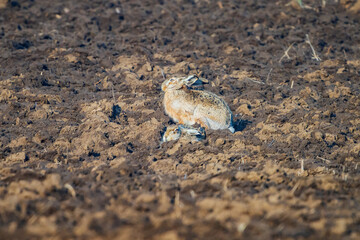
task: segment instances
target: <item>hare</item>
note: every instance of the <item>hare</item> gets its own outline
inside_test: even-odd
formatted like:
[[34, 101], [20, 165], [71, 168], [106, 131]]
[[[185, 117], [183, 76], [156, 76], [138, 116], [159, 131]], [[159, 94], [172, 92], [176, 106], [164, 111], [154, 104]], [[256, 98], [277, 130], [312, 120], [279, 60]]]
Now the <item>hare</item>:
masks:
[[165, 132], [162, 137], [162, 143], [177, 140], [182, 136], [191, 141], [199, 141], [206, 138], [205, 132], [203, 128], [196, 128], [180, 125], [174, 125], [176, 126], [171, 126], [167, 127]]
[[215, 130], [224, 129], [229, 129], [232, 133], [236, 132], [233, 126], [232, 117], [233, 119], [232, 113], [225, 101], [213, 93], [201, 90], [190, 89], [189, 87], [197, 81], [204, 81], [195, 75], [191, 75], [186, 77], [174, 77], [164, 81], [161, 86], [163, 91], [165, 92], [164, 99], [164, 106], [166, 114], [172, 118], [176, 122], [190, 126], [197, 123], [206, 129], [211, 129]]
[[166, 131], [163, 134], [161, 142], [163, 143], [166, 142], [177, 140], [180, 138], [181, 134], [179, 126], [175, 125], [176, 126], [172, 126], [166, 127]]

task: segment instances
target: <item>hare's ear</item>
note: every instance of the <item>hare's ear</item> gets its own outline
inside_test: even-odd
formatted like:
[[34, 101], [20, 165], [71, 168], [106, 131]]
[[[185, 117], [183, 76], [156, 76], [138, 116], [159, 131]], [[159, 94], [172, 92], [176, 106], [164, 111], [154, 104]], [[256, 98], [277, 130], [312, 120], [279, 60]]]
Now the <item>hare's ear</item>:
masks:
[[199, 78], [195, 75], [190, 75], [186, 77], [182, 80], [182, 82], [183, 84], [189, 87], [195, 83], [198, 79]]
[[198, 77], [198, 80], [202, 82], [203, 83], [209, 83], [209, 81], [207, 79]]
[[208, 83], [208, 80], [201, 78], [200, 78], [196, 75], [191, 75], [187, 77], [182, 80], [182, 83], [187, 86], [189, 87], [195, 84], [195, 83], [199, 84], [204, 83]]

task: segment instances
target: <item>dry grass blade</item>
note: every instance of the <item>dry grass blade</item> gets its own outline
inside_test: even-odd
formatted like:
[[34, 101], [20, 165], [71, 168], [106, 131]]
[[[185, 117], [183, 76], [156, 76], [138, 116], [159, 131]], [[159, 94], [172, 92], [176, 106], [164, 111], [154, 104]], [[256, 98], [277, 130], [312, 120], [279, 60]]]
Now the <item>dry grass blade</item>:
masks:
[[271, 71], [272, 73], [273, 68], [271, 68], [267, 76], [266, 83], [268, 83], [270, 77]]
[[306, 38], [305, 42], [310, 45], [312, 52], [313, 56], [312, 54], [312, 59], [315, 59], [317, 61], [321, 61], [321, 59], [317, 54], [315, 51], [314, 47], [312, 45], [308, 34], [306, 34]]
[[254, 79], [246, 77], [245, 79], [253, 82], [261, 84], [266, 84], [264, 82], [258, 81]]
[[68, 191], [72, 197], [76, 197], [76, 193], [74, 189], [70, 184], [66, 183], [64, 186]]
[[290, 60], [291, 59], [288, 53], [289, 51], [292, 47], [294, 43], [292, 43], [287, 49], [284, 53], [284, 55], [280, 58], [279, 63], [281, 63], [284, 57], [286, 57]]
[[164, 79], [165, 81], [166, 79], [163, 69], [161, 69], [161, 73]]

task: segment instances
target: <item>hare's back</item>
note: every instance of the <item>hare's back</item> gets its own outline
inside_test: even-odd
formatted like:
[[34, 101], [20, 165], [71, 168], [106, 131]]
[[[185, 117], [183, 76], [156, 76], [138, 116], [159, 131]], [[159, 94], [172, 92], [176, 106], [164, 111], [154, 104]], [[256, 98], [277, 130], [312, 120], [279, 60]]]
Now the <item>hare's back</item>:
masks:
[[230, 109], [224, 100], [218, 96], [210, 92], [204, 91], [194, 91], [193, 93], [196, 100], [197, 105], [196, 109], [199, 115], [200, 115], [205, 118], [209, 121], [213, 121], [219, 123], [220, 123], [225, 126], [227, 126], [231, 124], [232, 118], [232, 114]]
[[198, 107], [201, 106], [204, 108], [208, 109], [212, 109], [215, 111], [221, 111], [221, 110], [225, 111], [229, 111], [229, 108], [225, 101], [221, 98], [213, 93], [205, 91], [193, 90], [191, 96], [193, 98], [192, 101], [196, 103]]

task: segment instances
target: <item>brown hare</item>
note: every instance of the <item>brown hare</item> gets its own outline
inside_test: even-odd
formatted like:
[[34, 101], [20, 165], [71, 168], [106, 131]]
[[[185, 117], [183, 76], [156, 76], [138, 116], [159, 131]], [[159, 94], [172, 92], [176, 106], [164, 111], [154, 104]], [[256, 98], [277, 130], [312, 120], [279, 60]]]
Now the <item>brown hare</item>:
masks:
[[174, 125], [166, 128], [166, 130], [162, 137], [162, 143], [177, 140], [181, 137], [185, 137], [185, 139], [192, 141], [199, 141], [206, 138], [205, 132], [203, 128], [196, 128], [185, 126], [179, 125]]
[[213, 93], [207, 91], [190, 89], [190, 86], [200, 79], [195, 75], [191, 75], [186, 77], [173, 77], [167, 80], [162, 83], [162, 89], [165, 93], [164, 100], [165, 113], [172, 118], [176, 122], [190, 126], [197, 123], [206, 129], [220, 130], [221, 129], [229, 129], [233, 134], [235, 131], [232, 120], [233, 117], [230, 109], [225, 101]]

